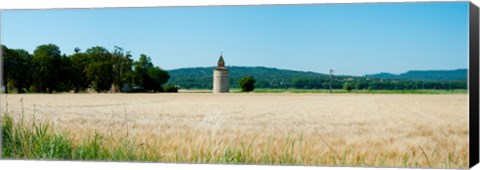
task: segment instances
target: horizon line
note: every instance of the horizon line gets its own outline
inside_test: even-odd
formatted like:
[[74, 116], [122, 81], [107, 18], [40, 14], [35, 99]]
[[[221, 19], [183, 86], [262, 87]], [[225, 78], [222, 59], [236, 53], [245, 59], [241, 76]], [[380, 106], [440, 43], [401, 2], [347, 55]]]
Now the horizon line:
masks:
[[[398, 75], [413, 71], [449, 71], [464, 70], [468, 70], [468, 68], [457, 68], [455, 69], [438, 69], [420, 70], [414, 69], [401, 72], [402, 73], [397, 74], [389, 72], [379, 72], [371, 74], [365, 74], [359, 76], [364, 76], [377, 74], [388, 73], [386, 74]], [[252, 67], [252, 68], [256, 67], [260, 67], [274, 69], [290, 71], [309, 72], [311, 73], [324, 74], [328, 75], [328, 73], [324, 73], [313, 71], [302, 70], [288, 69], [275, 67], [261, 66], [243, 66], [234, 65], [224, 66], [226, 67]], [[214, 68], [217, 66], [194, 66], [192, 67], [186, 67], [170, 69], [164, 69], [167, 71], [171, 71], [183, 69], [187, 69], [204, 68], [210, 68], [210, 67]], [[338, 75], [347, 76], [351, 76], [353, 75], [341, 74], [337, 74], [338, 77]]]

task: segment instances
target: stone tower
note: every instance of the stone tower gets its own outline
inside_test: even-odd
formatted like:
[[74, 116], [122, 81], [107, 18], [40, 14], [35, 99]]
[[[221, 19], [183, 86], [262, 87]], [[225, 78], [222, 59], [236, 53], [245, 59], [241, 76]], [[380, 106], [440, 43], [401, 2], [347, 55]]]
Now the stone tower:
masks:
[[213, 93], [228, 93], [229, 91], [229, 77], [228, 73], [229, 73], [228, 69], [225, 67], [225, 63], [222, 55], [220, 55], [220, 57], [218, 61], [217, 66], [214, 70], [213, 79]]

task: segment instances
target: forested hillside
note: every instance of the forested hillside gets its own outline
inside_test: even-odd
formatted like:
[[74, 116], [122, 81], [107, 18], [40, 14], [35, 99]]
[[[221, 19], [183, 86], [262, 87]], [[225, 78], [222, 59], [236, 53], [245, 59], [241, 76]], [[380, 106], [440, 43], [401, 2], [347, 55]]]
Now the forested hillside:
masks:
[[[334, 75], [332, 79], [332, 89], [341, 89], [347, 87], [354, 89], [392, 89], [396, 90], [407, 89], [466, 89], [467, 83], [466, 69], [460, 69], [449, 71], [410, 71], [399, 76], [385, 73], [363, 76], [340, 76]], [[310, 89], [329, 89], [330, 76], [325, 74], [310, 72], [299, 71], [262, 67], [249, 67], [231, 66], [227, 67], [230, 72], [230, 84], [234, 89], [239, 87], [238, 82], [240, 78], [248, 75], [253, 76], [256, 80], [256, 87], [261, 88], [287, 88]], [[185, 89], [208, 89], [212, 88], [213, 74], [214, 67], [198, 67], [194, 68], [185, 68], [172, 70], [168, 71], [171, 76], [169, 80], [168, 84], [173, 85], [177, 85]]]
[[459, 69], [455, 70], [444, 70], [422, 71], [408, 71], [408, 72], [397, 75], [388, 73], [383, 73], [368, 75], [366, 75], [366, 77], [377, 78], [400, 79], [409, 80], [424, 80], [443, 81], [462, 80], [466, 80], [468, 75], [467, 71], [469, 71], [466, 69]]

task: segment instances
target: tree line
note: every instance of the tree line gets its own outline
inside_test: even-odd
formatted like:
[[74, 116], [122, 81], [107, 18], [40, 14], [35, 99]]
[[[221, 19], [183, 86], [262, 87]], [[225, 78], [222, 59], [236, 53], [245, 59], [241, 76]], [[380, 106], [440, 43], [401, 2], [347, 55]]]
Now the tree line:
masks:
[[[290, 88], [299, 89], [330, 89], [330, 76], [325, 74], [278, 69], [274, 68], [258, 67], [249, 67], [229, 66], [230, 74], [230, 87], [235, 88], [240, 88], [238, 81], [245, 75], [250, 75], [256, 78], [255, 87], [260, 88], [286, 89]], [[447, 90], [456, 89], [467, 89], [467, 77], [465, 76], [464, 80], [416, 80], [385, 78], [377, 78], [361, 76], [355, 76], [333, 75], [331, 85], [332, 89], [342, 89], [363, 90], [404, 90], [427, 89], [443, 89]], [[198, 67], [196, 68], [186, 68], [173, 70], [169, 71], [172, 76], [168, 83], [178, 85], [182, 88], [189, 89], [212, 89], [212, 75], [214, 67]]]
[[[98, 92], [174, 92], [178, 91], [178, 87], [188, 89], [212, 89], [212, 75], [214, 67], [177, 69], [168, 72], [153, 64], [150, 57], [144, 54], [140, 55], [138, 60], [134, 61], [130, 52], [116, 46], [110, 51], [100, 46], [94, 46], [84, 51], [75, 47], [75, 53], [70, 55], [62, 54], [58, 46], [54, 44], [44, 44], [36, 47], [32, 54], [23, 49], [11, 49], [2, 45], [2, 51], [4, 71], [3, 82], [5, 93], [14, 90], [19, 93], [32, 92], [50, 93], [59, 92], [84, 92], [90, 90]], [[277, 88], [316, 89], [328, 89], [330, 85], [330, 79], [328, 75], [310, 72], [304, 72], [262, 67], [230, 67], [230, 87], [240, 89], [239, 82], [244, 75], [252, 75], [255, 79], [254, 87], [259, 88]], [[427, 89], [467, 89], [467, 80], [451, 80], [447, 81], [394, 79], [353, 76], [333, 76], [331, 83], [332, 89], [381, 90], [404, 90]], [[165, 85], [167, 82], [176, 86]]]
[[79, 48], [75, 48], [75, 53], [70, 55], [62, 54], [59, 47], [54, 44], [44, 44], [36, 47], [32, 55], [24, 49], [11, 49], [3, 45], [1, 46], [3, 59], [3, 83], [6, 93], [15, 89], [18, 93], [33, 92], [48, 93], [73, 91], [74, 92], [84, 92], [88, 90], [92, 90], [98, 92], [163, 92], [166, 88], [170, 91], [176, 91], [175, 87], [163, 87], [170, 77], [168, 72], [153, 64], [150, 57], [142, 53], [137, 61], [134, 61], [129, 51], [124, 51], [122, 47], [115, 46], [113, 51], [109, 51], [105, 48], [101, 46], [96, 46], [89, 48], [83, 52]]
[[[444, 81], [422, 80], [411, 80], [389, 79], [368, 78], [362, 77], [348, 77], [341, 76], [333, 78], [331, 85], [333, 89], [342, 89], [369, 90], [405, 90], [428, 89], [442, 89], [446, 90], [461, 89], [467, 89], [467, 81], [465, 80]], [[322, 77], [297, 77], [292, 79], [292, 83], [291, 84], [293, 88], [304, 89], [328, 89], [330, 85], [330, 79]]]

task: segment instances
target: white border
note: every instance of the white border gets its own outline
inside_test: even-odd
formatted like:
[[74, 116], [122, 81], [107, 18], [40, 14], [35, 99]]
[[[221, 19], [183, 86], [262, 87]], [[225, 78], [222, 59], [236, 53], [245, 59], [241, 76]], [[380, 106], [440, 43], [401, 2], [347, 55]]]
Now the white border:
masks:
[[[424, 2], [429, 0], [338, 0], [247, 0], [230, 0], [226, 1], [214, 0], [158, 0], [0, 0], [0, 10], [27, 9], [47, 9], [70, 8], [99, 8], [122, 7], [154, 7], [177, 6], [202, 6], [225, 5], [256, 5], [279, 4], [303, 4], [326, 3], [361, 3], [384, 2]], [[195, 169], [221, 170], [226, 169], [241, 170], [245, 169], [254, 170], [272, 169], [276, 170], [309, 169], [360, 169], [400, 169], [398, 168], [380, 168], [344, 167], [294, 166], [276, 166], [254, 165], [231, 165], [191, 164], [179, 164], [157, 163], [145, 163], [93, 162], [71, 161], [42, 161], [38, 160], [34, 161], [20, 160], [0, 160], [0, 169], [46, 169], [50, 170], [63, 169], [79, 169], [84, 170], [99, 169], [103, 170], [110, 169], [120, 170], [129, 169]], [[447, 1], [467, 1], [465, 0], [434, 0], [434, 2]], [[480, 5], [480, 0], [470, 0], [475, 4]], [[471, 169], [480, 170], [480, 164]]]

